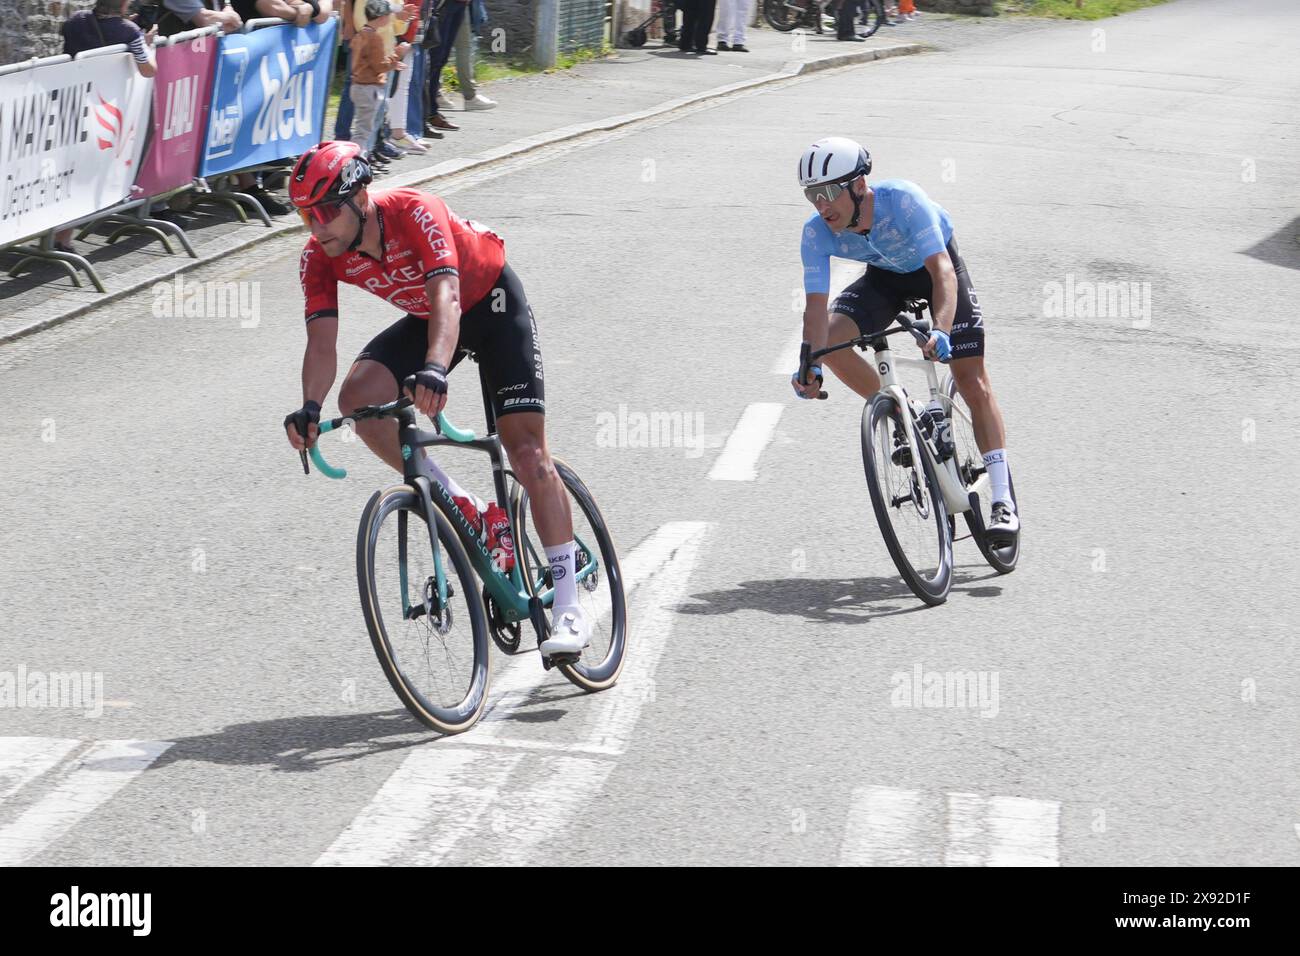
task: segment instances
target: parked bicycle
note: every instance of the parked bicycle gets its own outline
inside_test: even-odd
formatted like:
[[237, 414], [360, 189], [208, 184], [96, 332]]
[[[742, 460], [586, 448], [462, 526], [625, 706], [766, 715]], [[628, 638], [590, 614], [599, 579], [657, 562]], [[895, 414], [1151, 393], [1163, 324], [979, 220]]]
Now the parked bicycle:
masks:
[[[763, 0], [763, 15], [768, 24], [778, 31], [789, 32], [801, 27], [822, 34], [826, 28], [822, 17], [828, 18], [832, 27], [839, 4], [850, 0]], [[858, 36], [869, 37], [875, 34], [886, 21], [884, 0], [863, 0], [863, 20], [867, 30]]]

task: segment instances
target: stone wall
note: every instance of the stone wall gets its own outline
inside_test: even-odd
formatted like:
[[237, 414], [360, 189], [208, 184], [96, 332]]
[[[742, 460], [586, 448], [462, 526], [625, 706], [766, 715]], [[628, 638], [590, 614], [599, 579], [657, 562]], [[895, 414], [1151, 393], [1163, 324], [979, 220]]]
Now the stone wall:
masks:
[[915, 0], [915, 4], [918, 10], [946, 13], [964, 14], [982, 16], [996, 16], [997, 12], [994, 0]]
[[62, 39], [58, 28], [71, 13], [93, 7], [93, 0], [0, 0], [0, 64], [6, 64], [41, 56], [55, 55], [62, 52]]
[[[489, 17], [487, 38], [481, 41], [481, 49], [495, 50], [494, 39], [500, 35], [505, 45], [505, 55], [515, 57], [531, 51], [534, 41], [534, 0], [485, 0]], [[505, 30], [504, 35], [495, 34], [498, 29]]]

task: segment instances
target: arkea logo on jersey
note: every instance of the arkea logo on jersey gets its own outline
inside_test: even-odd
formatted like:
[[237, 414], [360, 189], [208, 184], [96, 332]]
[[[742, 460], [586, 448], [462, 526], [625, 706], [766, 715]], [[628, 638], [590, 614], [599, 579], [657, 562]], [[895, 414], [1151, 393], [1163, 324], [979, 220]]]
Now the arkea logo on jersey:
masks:
[[411, 210], [411, 217], [425, 237], [436, 261], [449, 258], [453, 255], [432, 213], [422, 207], [417, 207]]

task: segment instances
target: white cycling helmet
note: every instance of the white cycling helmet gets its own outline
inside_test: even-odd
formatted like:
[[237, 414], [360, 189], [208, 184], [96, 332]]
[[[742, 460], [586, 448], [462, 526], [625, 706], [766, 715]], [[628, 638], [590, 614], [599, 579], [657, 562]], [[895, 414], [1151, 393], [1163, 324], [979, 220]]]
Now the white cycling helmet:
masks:
[[817, 141], [805, 150], [799, 162], [799, 180], [804, 188], [829, 183], [843, 183], [862, 175], [870, 174], [871, 159], [867, 150], [855, 141], [842, 137], [828, 137]]

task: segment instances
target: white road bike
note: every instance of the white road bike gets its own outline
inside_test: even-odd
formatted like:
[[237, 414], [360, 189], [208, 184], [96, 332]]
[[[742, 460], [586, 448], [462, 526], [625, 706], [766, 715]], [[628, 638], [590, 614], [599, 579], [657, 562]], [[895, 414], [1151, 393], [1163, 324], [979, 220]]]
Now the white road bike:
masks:
[[930, 402], [939, 402], [945, 413], [938, 417], [910, 395], [896, 377], [897, 360], [889, 347], [888, 336], [907, 331], [921, 344], [929, 340], [932, 322], [923, 315], [929, 306], [925, 300], [908, 299], [892, 327], [814, 352], [806, 344], [801, 355], [800, 380], [807, 381], [811, 365], [824, 355], [845, 348], [871, 349], [883, 387], [864, 407], [861, 430], [864, 467], [876, 518], [892, 559], [910, 590], [931, 607], [946, 602], [952, 583], [952, 546], [956, 536], [956, 514], [963, 514], [970, 534], [988, 563], [1000, 574], [1010, 573], [1018, 563], [1020, 538], [999, 538], [990, 534], [983, 520], [992, 508], [990, 482], [975, 436], [970, 413], [950, 373], [941, 388], [933, 360], [901, 359], [925, 367]]

